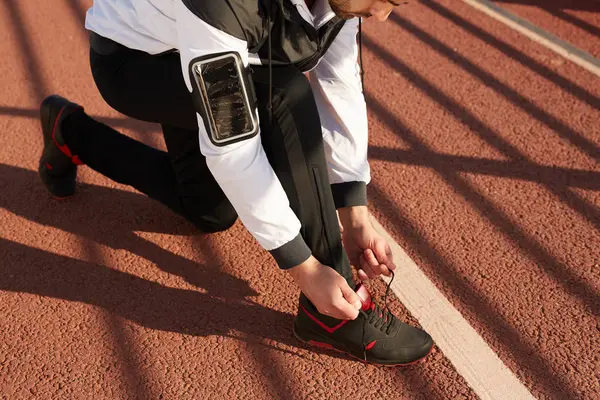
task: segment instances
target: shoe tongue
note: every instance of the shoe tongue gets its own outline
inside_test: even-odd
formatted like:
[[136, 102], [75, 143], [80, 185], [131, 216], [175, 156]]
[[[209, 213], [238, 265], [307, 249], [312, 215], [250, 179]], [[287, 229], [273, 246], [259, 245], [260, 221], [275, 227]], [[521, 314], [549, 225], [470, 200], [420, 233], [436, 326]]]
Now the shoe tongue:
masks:
[[360, 308], [364, 311], [366, 311], [371, 308], [371, 306], [372, 302], [370, 294], [366, 287], [362, 284], [361, 284], [356, 288], [356, 292], [361, 299], [362, 303], [362, 307]]

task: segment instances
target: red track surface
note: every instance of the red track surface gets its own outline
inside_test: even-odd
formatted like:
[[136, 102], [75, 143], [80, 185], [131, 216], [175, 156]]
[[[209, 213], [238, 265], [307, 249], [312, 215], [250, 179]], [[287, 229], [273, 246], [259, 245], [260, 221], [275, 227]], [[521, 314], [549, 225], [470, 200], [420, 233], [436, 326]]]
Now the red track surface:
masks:
[[519, 16], [533, 22], [537, 26], [582, 49], [596, 57], [600, 57], [600, 12], [600, 0], [496, 0], [495, 2]]
[[[199, 235], [184, 221], [129, 188], [110, 182], [87, 168], [81, 168], [78, 196], [60, 203], [48, 197], [35, 172], [41, 143], [36, 107], [44, 96], [55, 91], [83, 104], [91, 114], [134, 137], [162, 148], [158, 127], [126, 119], [109, 108], [98, 95], [89, 72], [83, 14], [90, 2], [4, 0], [0, 6], [1, 91], [0, 100], [0, 275], [0, 399], [235, 398], [367, 398], [420, 399], [477, 398], [438, 348], [425, 362], [406, 368], [387, 369], [368, 366], [334, 353], [308, 349], [293, 337], [291, 326], [298, 291], [238, 223], [228, 232], [211, 236]], [[414, 2], [398, 10], [387, 24], [367, 23], [365, 43], [366, 87], [371, 116], [373, 181], [370, 192], [372, 212], [508, 366], [537, 398], [567, 399], [600, 397], [598, 378], [600, 367], [600, 197], [600, 83], [594, 76], [458, 1]], [[541, 13], [525, 16], [543, 28], [547, 21]], [[564, 24], [557, 24], [555, 34], [571, 42]], [[413, 323], [418, 323], [397, 303], [397, 315]], [[382, 296], [384, 283], [372, 283], [373, 291]], [[598, 37], [589, 42], [588, 51], [599, 48]], [[597, 14], [586, 19], [598, 29]]]

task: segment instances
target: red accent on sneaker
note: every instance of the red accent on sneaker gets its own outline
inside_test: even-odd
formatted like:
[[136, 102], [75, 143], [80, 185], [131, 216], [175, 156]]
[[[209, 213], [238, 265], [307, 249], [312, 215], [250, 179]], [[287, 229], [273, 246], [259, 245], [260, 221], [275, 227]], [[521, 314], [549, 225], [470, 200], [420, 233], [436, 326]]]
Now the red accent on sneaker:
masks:
[[313, 345], [319, 347], [335, 350], [336, 350], [333, 346], [327, 343], [318, 342], [316, 341], [310, 340], [308, 343], [308, 344]]
[[365, 350], [368, 350], [375, 346], [375, 345], [377, 341], [378, 340], [374, 340], [365, 347]]
[[72, 162], [76, 165], [81, 165], [83, 164], [80, 160], [77, 155], [73, 155], [72, 153], [66, 144], [62, 145], [58, 144], [58, 143], [55, 137], [56, 130], [61, 116], [65, 108], [66, 107], [62, 107], [57, 116], [54, 124], [51, 137], [53, 141], [60, 151], [64, 153], [67, 157], [71, 158]]
[[53, 168], [51, 164], [47, 163], [45, 165], [49, 170], [53, 170]]
[[374, 304], [372, 305], [371, 297], [370, 294], [367, 289], [363, 284], [361, 284], [357, 287], [356, 292], [361, 299], [363, 306], [362, 304], [361, 310], [366, 311], [373, 306], [374, 308]]
[[329, 327], [322, 322], [317, 319], [316, 317], [311, 314], [301, 305], [300, 306], [300, 307], [312, 320], [329, 333], [332, 334], [343, 326], [349, 321], [345, 320], [340, 323], [334, 327]]
[[412, 362], [401, 364], [387, 364], [387, 365], [375, 363], [375, 362], [366, 361], [358, 357], [357, 357], [346, 351], [337, 349], [332, 345], [326, 343], [318, 342], [312, 340], [306, 341], [302, 340], [294, 331], [295, 336], [296, 335], [297, 339], [304, 343], [315, 346], [323, 348], [327, 348], [335, 351], [341, 353], [345, 354], [366, 364], [374, 365], [380, 367], [386, 367], [407, 366], [419, 363], [421, 362], [434, 351], [435, 346], [431, 347], [427, 355], [423, 356], [423, 357]]

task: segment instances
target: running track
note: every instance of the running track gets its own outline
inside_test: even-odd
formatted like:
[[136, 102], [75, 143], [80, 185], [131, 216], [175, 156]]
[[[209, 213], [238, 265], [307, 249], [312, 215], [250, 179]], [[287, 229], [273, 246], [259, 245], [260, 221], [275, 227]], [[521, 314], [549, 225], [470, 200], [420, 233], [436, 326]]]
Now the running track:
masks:
[[[278, 269], [239, 223], [226, 233], [200, 236], [189, 224], [129, 188], [111, 182], [82, 167], [77, 197], [59, 203], [48, 197], [35, 172], [41, 143], [36, 107], [45, 95], [56, 92], [83, 104], [91, 115], [136, 138], [163, 149], [159, 127], [130, 120], [110, 109], [99, 96], [90, 75], [83, 18], [90, 1], [39, 1], [1, 0], [0, 5], [0, 138], [0, 399], [16, 399], [464, 399], [489, 398], [472, 387], [439, 347], [424, 363], [401, 369], [382, 369], [302, 346], [290, 333], [298, 293], [290, 278]], [[532, 396], [541, 399], [600, 399], [600, 79], [459, 0], [426, 0], [402, 6], [386, 24], [365, 23], [366, 92], [370, 116], [373, 181], [370, 187], [370, 211]], [[496, 3], [594, 55], [600, 57], [600, 4], [595, 1], [510, 1]], [[391, 306], [399, 317], [416, 325], [419, 321], [397, 299]], [[378, 298], [384, 294], [384, 281], [369, 284]]]

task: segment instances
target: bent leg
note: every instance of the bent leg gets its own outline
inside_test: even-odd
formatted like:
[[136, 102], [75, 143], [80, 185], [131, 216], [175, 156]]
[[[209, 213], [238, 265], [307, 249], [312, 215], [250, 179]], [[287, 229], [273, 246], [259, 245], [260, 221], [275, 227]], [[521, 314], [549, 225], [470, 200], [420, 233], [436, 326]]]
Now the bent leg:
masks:
[[108, 104], [121, 113], [136, 119], [161, 124], [168, 152], [158, 150], [126, 136], [82, 113], [75, 114], [66, 119], [63, 125], [64, 136], [68, 146], [79, 156], [82, 162], [98, 172], [117, 182], [131, 186], [165, 205], [186, 218], [204, 232], [213, 232], [227, 229], [235, 222], [237, 215], [209, 171], [199, 149], [196, 113], [191, 97], [184, 83], [178, 54], [169, 54], [157, 56], [115, 45], [116, 50], [108, 54], [98, 54], [92, 49], [90, 53], [91, 68], [98, 89]]

